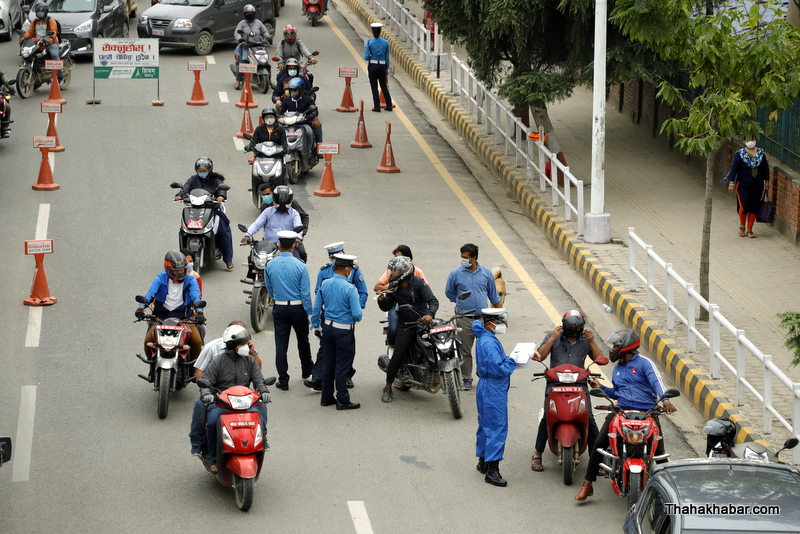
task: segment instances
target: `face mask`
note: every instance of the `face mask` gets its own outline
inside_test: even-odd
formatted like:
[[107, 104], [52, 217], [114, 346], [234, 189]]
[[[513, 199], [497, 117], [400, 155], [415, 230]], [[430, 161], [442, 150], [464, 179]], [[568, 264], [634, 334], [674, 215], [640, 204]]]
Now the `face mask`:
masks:
[[296, 69], [290, 69], [292, 70], [288, 70], [288, 74], [290, 77], [294, 77], [297, 76], [298, 72]]
[[247, 345], [241, 345], [237, 350], [237, 354], [240, 356], [247, 356], [249, 353], [249, 346]]
[[255, 14], [251, 13], [245, 14], [245, 20], [252, 22], [255, 18]]
[[36, 14], [37, 18], [42, 19], [44, 19], [46, 15], [45, 14], [44, 12], [36, 12]]
[[194, 263], [193, 262], [189, 262], [187, 265], [187, 271], [191, 271], [193, 268]]
[[470, 260], [467, 258], [460, 258], [461, 266], [465, 268], [469, 268], [470, 266]]
[[269, 205], [272, 205], [274, 201], [273, 200], [273, 195], [269, 194], [271, 195], [262, 195], [262, 198], [263, 202]]
[[497, 335], [501, 335], [506, 334], [507, 330], [507, 325], [505, 324], [499, 324], [495, 326], [494, 333]]
[[198, 172], [198, 176], [203, 179], [207, 178], [209, 174], [209, 172]]
[[291, 91], [290, 93], [291, 97], [295, 99], [299, 98], [300, 94], [299, 91]]
[[746, 147], [750, 149], [751, 149], [755, 148], [756, 144], [756, 141], [747, 141], [745, 144]]
[[265, 121], [266, 124], [271, 126], [272, 125], [275, 123], [275, 118], [269, 117], [271, 118], [267, 118]]

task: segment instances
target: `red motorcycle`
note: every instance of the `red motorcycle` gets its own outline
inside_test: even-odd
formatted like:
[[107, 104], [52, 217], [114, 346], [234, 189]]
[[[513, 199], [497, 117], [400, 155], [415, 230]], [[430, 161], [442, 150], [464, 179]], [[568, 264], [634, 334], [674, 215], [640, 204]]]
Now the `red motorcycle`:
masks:
[[656, 401], [656, 405], [648, 410], [625, 410], [614, 404], [610, 397], [600, 388], [590, 390], [591, 396], [607, 398], [612, 404], [606, 407], [597, 406], [598, 410], [607, 408], [615, 414], [608, 428], [610, 443], [608, 450], [597, 450], [610, 461], [610, 465], [601, 462], [600, 467], [606, 470], [612, 480], [612, 487], [616, 494], [627, 498], [629, 508], [636, 503], [657, 461], [668, 459], [669, 454], [656, 455], [657, 442], [663, 438], [653, 415], [664, 412], [658, 404], [663, 400], [680, 396], [680, 391], [674, 388], [669, 389]]
[[[589, 409], [586, 384], [588, 376], [599, 377], [600, 373], [591, 373], [586, 369], [570, 364], [563, 364], [540, 373], [534, 373], [534, 377], [544, 377], [548, 383], [558, 383], [550, 389], [545, 402], [545, 413], [548, 436], [548, 442], [551, 452], [557, 456], [559, 465], [562, 465], [563, 483], [570, 486], [573, 482], [573, 475], [579, 463], [579, 457], [586, 450], [588, 443]], [[609, 360], [605, 357], [599, 357], [594, 361], [599, 365], [606, 365]]]
[[303, 9], [307, 17], [311, 22], [312, 27], [316, 26], [318, 20], [325, 16], [324, 5], [324, 0], [303, 0]]
[[0, 138], [7, 138], [8, 134], [11, 130], [10, 125], [14, 122], [10, 120], [11, 115], [11, 110], [9, 102], [11, 98], [11, 85], [15, 84], [17, 80], [10, 80], [8, 87], [4, 85], [0, 85]]
[[[152, 314], [148, 314], [134, 322], [144, 321], [151, 325], [155, 325], [154, 332], [154, 341], [148, 344], [149, 352], [144, 356], [137, 354], [138, 359], [149, 365], [150, 369], [148, 376], [139, 373], [139, 377], [153, 384], [158, 395], [157, 402], [157, 411], [159, 418], [166, 418], [169, 410], [169, 393], [183, 388], [188, 384], [194, 381], [194, 360], [190, 360], [190, 347], [189, 343], [190, 331], [188, 324], [196, 324], [195, 318], [179, 319], [172, 318], [162, 319]], [[142, 296], [136, 296], [137, 303], [148, 304], [146, 298]], [[205, 301], [198, 301], [193, 305], [199, 309], [206, 305]], [[201, 338], [204, 332], [200, 327]]]
[[[248, 412], [250, 408], [261, 404], [261, 395], [246, 386], [235, 386], [222, 391], [214, 390], [209, 382], [201, 378], [198, 382], [199, 387], [211, 389], [214, 394], [216, 404], [228, 411], [219, 415], [217, 430], [217, 458], [216, 463], [204, 455], [199, 456], [205, 468], [225, 487], [234, 487], [237, 507], [243, 511], [249, 510], [253, 501], [254, 485], [260, 474], [264, 458], [263, 443], [265, 439], [262, 430], [259, 411]], [[272, 377], [264, 381], [267, 386], [272, 385], [276, 382], [276, 378]]]

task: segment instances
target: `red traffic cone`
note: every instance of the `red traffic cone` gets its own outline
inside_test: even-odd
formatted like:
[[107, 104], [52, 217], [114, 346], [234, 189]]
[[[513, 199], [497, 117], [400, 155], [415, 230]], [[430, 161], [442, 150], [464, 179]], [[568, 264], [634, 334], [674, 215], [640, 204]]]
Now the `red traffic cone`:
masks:
[[250, 73], [244, 73], [244, 82], [243, 86], [240, 100], [235, 105], [241, 108], [253, 108], [258, 106], [253, 100], [251, 87], [250, 80]]
[[55, 113], [48, 113], [49, 117], [48, 129], [46, 135], [49, 137], [55, 137], [56, 141], [56, 147], [48, 149], [53, 152], [63, 152], [65, 149], [65, 147], [61, 146], [58, 137], [55, 124]]
[[343, 112], [354, 112], [358, 110], [354, 105], [352, 93], [351, 88], [351, 77], [345, 77], [345, 90], [343, 96], [342, 101], [340, 106], [336, 108], [336, 111]]
[[368, 140], [364, 118], [364, 102], [362, 98], [360, 101], [360, 113], [358, 121], [357, 129], [354, 141], [349, 145], [353, 148], [371, 148], [372, 144]]
[[204, 95], [200, 81], [200, 71], [195, 69], [194, 73], [195, 79], [191, 99], [186, 102], [189, 105], [196, 105], [194, 106], [207, 105], [209, 102], [205, 100]]
[[23, 300], [23, 304], [31, 306], [38, 306], [51, 305], [57, 302], [57, 299], [50, 294], [49, 286], [47, 280], [43, 265], [44, 254], [34, 254], [36, 263], [34, 276], [31, 293], [30, 297]]
[[[383, 92], [384, 91], [380, 91], [380, 95], [379, 99], [380, 103], [380, 107], [381, 109], [385, 109], [386, 107], [386, 103], [385, 96]], [[386, 85], [388, 91], [389, 77], [387, 75], [386, 80]], [[396, 108], [396, 103], [393, 102], [392, 107], [392, 108]]]
[[61, 186], [53, 181], [52, 171], [49, 162], [48, 156], [49, 148], [41, 147], [42, 155], [42, 161], [40, 166], [40, 170], [37, 183], [32, 185], [32, 189], [42, 191], [42, 190], [47, 191], [59, 189]]
[[336, 189], [331, 163], [332, 155], [330, 154], [324, 154], [325, 158], [325, 166], [321, 181], [320, 188], [314, 191], [314, 196], [330, 197], [334, 197], [338, 196], [342, 193]]
[[395, 164], [390, 138], [391, 132], [391, 123], [387, 121], [386, 124], [386, 141], [380, 166], [377, 167], [377, 171], [383, 173], [399, 173], [400, 169]]
[[236, 137], [241, 139], [244, 138], [244, 133], [252, 134], [254, 133], [254, 129], [249, 108], [244, 108], [242, 123], [240, 127], [240, 131], [236, 135]]
[[60, 88], [60, 84], [58, 83], [57, 78], [58, 70], [52, 70], [52, 78], [50, 91], [48, 99], [45, 100], [45, 102], [58, 102], [64, 104], [67, 102], [62, 96]]

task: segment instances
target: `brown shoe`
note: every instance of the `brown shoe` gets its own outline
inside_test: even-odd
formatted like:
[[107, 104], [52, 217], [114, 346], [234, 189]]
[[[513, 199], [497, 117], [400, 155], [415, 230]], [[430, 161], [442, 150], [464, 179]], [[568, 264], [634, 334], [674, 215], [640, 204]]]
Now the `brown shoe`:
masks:
[[593, 495], [593, 489], [591, 481], [584, 481], [581, 486], [580, 490], [574, 499], [578, 501], [585, 501], [588, 497]]

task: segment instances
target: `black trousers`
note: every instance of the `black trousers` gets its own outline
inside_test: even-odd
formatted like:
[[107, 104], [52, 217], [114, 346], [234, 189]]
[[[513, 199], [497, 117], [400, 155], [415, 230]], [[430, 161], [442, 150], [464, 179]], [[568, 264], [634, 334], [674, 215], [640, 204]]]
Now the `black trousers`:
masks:
[[274, 305], [273, 310], [273, 317], [276, 352], [275, 359], [275, 364], [278, 375], [278, 382], [282, 384], [288, 384], [289, 380], [287, 355], [291, 330], [294, 329], [297, 339], [297, 343], [303, 378], [311, 375], [313, 365], [309, 340], [309, 321], [302, 304], [297, 305]]
[[395, 349], [388, 366], [386, 382], [392, 384], [396, 378], [397, 374], [405, 359], [410, 357], [410, 351], [412, 344], [416, 342], [416, 325], [405, 326], [401, 325], [398, 329], [395, 340]]
[[386, 104], [386, 108], [392, 108], [392, 102], [387, 83], [388, 72], [388, 68], [386, 64], [378, 64], [368, 63], [368, 75], [373, 98], [374, 108], [380, 109], [380, 99], [378, 91], [378, 85], [380, 85], [380, 89], [384, 96]]
[[[587, 466], [585, 480], [593, 482], [596, 481], [603, 455], [596, 450], [609, 448], [610, 442], [608, 435], [608, 427], [615, 414], [611, 411], [608, 415], [603, 425], [600, 430]], [[663, 438], [657, 442], [656, 455], [664, 454]], [[654, 414], [653, 418], [662, 436], [661, 428], [658, 416]]]
[[336, 395], [336, 399], [341, 403], [346, 404], [350, 402], [349, 392], [346, 386], [346, 380], [351, 369], [355, 354], [355, 343], [354, 328], [343, 329], [324, 324], [322, 325], [323, 332], [322, 345], [324, 353], [323, 361], [321, 402], [331, 402], [334, 398], [334, 388]]

